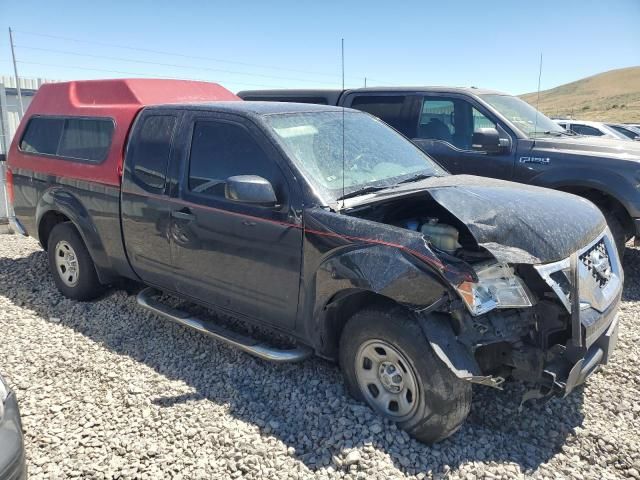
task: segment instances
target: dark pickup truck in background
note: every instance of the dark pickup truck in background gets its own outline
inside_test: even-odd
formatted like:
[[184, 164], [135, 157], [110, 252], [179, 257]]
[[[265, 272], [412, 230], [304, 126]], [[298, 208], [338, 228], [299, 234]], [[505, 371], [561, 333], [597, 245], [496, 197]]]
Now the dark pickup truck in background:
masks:
[[[623, 274], [612, 235], [600, 211], [584, 198], [557, 191], [470, 175], [450, 175], [410, 142], [374, 116], [356, 110], [305, 104], [243, 101], [217, 84], [137, 79], [44, 84], [32, 102], [8, 153], [8, 189], [15, 213], [12, 222], [16, 231], [36, 237], [47, 251], [51, 272], [58, 288], [71, 299], [88, 300], [100, 295], [105, 286], [123, 277], [148, 285], [137, 295], [140, 306], [270, 361], [301, 361], [313, 353], [340, 363], [349, 391], [420, 440], [434, 442], [455, 433], [470, 411], [472, 383], [498, 388], [508, 377], [525, 381], [531, 387], [526, 398], [553, 394], [566, 395], [608, 360], [616, 342]], [[195, 303], [290, 338], [289, 346], [267, 340], [189, 309]], [[166, 297], [178, 297], [184, 305], [178, 306]]]
[[239, 92], [238, 96], [246, 100], [296, 102], [343, 106], [368, 112], [380, 118], [406, 136], [453, 174], [473, 174], [552, 188], [576, 194], [589, 199], [603, 211], [622, 256], [624, 252], [624, 243], [640, 232], [640, 144], [578, 135], [567, 131], [519, 98], [498, 92], [473, 88], [423, 87], [398, 87], [394, 88], [370, 88], [347, 90], [260, 90]]

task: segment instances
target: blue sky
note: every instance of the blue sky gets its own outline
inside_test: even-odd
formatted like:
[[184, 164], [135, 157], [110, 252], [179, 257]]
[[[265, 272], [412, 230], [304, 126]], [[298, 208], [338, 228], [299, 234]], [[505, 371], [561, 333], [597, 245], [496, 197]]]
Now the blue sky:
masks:
[[232, 90], [268, 87], [336, 88], [340, 86], [340, 38], [345, 37], [346, 87], [362, 86], [366, 76], [370, 85], [474, 85], [518, 94], [537, 89], [539, 55], [543, 54], [542, 90], [610, 69], [640, 65], [640, 0], [485, 1], [409, 1], [405, 2], [351, 1], [179, 1], [28, 1], [0, 0], [0, 74], [12, 74], [7, 27], [13, 27], [20, 76], [68, 79], [143, 76], [162, 76], [217, 81]]

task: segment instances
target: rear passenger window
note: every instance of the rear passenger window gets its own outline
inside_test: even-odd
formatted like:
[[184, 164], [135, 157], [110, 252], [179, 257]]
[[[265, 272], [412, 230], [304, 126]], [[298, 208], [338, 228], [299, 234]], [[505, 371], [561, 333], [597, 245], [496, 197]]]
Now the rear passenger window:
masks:
[[114, 130], [113, 120], [107, 119], [48, 117], [34, 117], [29, 122], [20, 143], [20, 149], [24, 152], [37, 154], [48, 155], [76, 160], [92, 162], [100, 162], [106, 158], [108, 154]]
[[283, 180], [278, 167], [257, 142], [246, 128], [239, 125], [220, 121], [204, 121], [195, 123], [192, 141], [189, 166], [189, 189], [196, 193], [206, 194], [218, 197], [224, 197], [226, 179], [232, 176], [241, 175], [257, 175], [270, 181], [279, 199], [283, 192]]
[[128, 154], [134, 177], [148, 190], [160, 193], [164, 188], [167, 168], [171, 150], [172, 139], [177, 117], [169, 115], [154, 115], [144, 118], [137, 137], [130, 145]]
[[357, 109], [371, 114], [379, 118], [405, 135], [410, 137], [414, 134], [408, 131], [409, 121], [403, 115], [403, 108], [406, 96], [356, 96], [351, 103], [351, 108]]

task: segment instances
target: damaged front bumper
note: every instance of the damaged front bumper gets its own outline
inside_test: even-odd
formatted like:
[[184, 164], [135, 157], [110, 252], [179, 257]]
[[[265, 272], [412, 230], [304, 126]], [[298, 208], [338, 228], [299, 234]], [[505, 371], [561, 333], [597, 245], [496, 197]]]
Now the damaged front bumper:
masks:
[[464, 313], [449, 317], [442, 315], [425, 315], [420, 320], [421, 327], [434, 352], [459, 379], [499, 388], [506, 377], [511, 377], [525, 382], [532, 387], [523, 400], [551, 395], [567, 395], [596, 371], [599, 366], [607, 363], [616, 345], [618, 330], [618, 310], [622, 292], [623, 273], [611, 232], [607, 228], [589, 244], [560, 262], [533, 266], [549, 289], [532, 308], [495, 310], [486, 315], [474, 316]]
[[569, 372], [564, 382], [559, 379], [558, 373], [551, 370], [545, 372], [552, 376], [554, 381], [554, 387], [559, 389], [566, 396], [577, 386], [585, 382], [588, 377], [597, 370], [598, 366], [607, 364], [611, 354], [615, 348], [617, 342], [619, 325], [618, 316], [616, 315], [606, 331], [588, 350], [583, 357], [576, 362]]
[[548, 387], [552, 392], [567, 395], [578, 385], [584, 382], [599, 366], [607, 363], [617, 341], [618, 329], [618, 311], [623, 285], [623, 272], [614, 240], [608, 228], [588, 245], [565, 260], [554, 264], [536, 267], [541, 276], [558, 296], [570, 315], [572, 336], [564, 347], [559, 347], [560, 356], [544, 365], [542, 388]]

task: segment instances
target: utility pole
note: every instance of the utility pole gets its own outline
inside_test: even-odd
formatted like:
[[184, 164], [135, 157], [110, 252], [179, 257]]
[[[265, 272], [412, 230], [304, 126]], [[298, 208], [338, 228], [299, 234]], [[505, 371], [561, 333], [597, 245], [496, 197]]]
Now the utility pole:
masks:
[[11, 27], [9, 27], [9, 33], [11, 50], [15, 77], [16, 82], [16, 86], [19, 104], [19, 116], [21, 121], [24, 114], [24, 110], [21, 90], [16, 61], [14, 46]]
[[345, 87], [345, 80], [344, 59], [344, 38], [342, 38], [341, 41], [341, 66], [342, 84], [342, 88], [344, 91]]
[[367, 85], [367, 77], [364, 77], [364, 86], [366, 89]]

